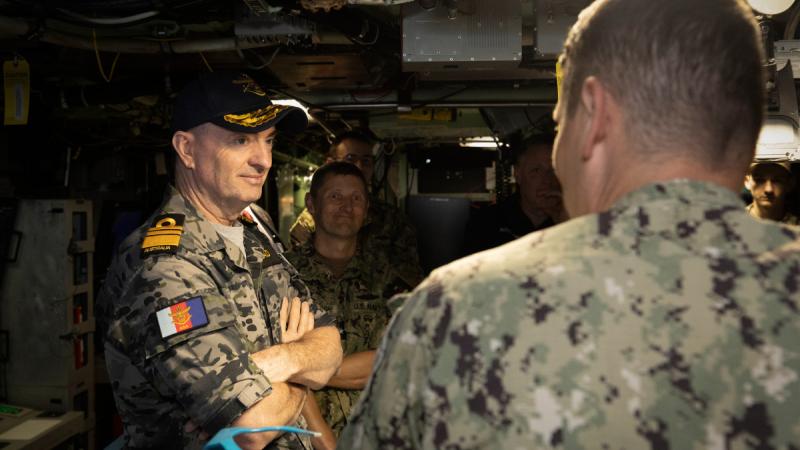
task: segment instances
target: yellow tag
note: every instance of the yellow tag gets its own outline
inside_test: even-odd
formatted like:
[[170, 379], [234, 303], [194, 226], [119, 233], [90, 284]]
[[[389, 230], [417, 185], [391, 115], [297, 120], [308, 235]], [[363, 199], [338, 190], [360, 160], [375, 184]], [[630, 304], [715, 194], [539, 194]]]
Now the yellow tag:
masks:
[[556, 70], [557, 92], [557, 100], [561, 98], [562, 94], [562, 90], [563, 80], [564, 76], [562, 67], [560, 61], [556, 61]]
[[30, 72], [28, 62], [21, 58], [10, 61], [3, 62], [5, 107], [4, 112], [4, 125], [26, 125], [28, 120], [30, 101]]
[[454, 111], [449, 108], [414, 108], [410, 112], [398, 115], [398, 119], [403, 120], [432, 121], [454, 121]]

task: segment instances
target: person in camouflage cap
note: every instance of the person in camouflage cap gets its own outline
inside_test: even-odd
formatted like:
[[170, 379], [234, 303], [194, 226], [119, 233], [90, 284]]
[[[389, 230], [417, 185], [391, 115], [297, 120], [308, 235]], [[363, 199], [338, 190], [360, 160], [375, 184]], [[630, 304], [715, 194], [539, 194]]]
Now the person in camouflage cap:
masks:
[[[369, 198], [370, 206], [364, 226], [361, 231], [361, 239], [363, 247], [366, 252], [386, 255], [405, 279], [419, 281], [423, 277], [418, 254], [416, 232], [406, 216], [400, 209], [371, 193]], [[341, 161], [353, 164], [361, 170], [369, 186], [372, 179], [374, 166], [373, 141], [364, 134], [354, 131], [340, 134], [330, 147], [326, 163]], [[308, 242], [315, 229], [314, 217], [309, 213], [308, 209], [304, 209], [291, 228], [291, 243], [293, 248], [301, 247]]]
[[384, 254], [371, 254], [364, 251], [359, 242], [359, 231], [363, 225], [369, 206], [366, 182], [361, 171], [354, 165], [342, 162], [334, 162], [322, 166], [314, 175], [306, 203], [317, 224], [315, 231], [304, 245], [287, 253], [287, 257], [299, 271], [319, 305], [336, 316], [345, 356], [339, 371], [329, 381], [326, 387], [315, 393], [316, 403], [310, 397], [302, 413], [312, 429], [323, 432], [323, 436], [313, 441], [316, 449], [334, 448], [339, 435], [369, 376], [378, 344], [391, 315], [387, 300], [399, 292], [410, 290], [418, 280], [405, 281]]
[[[126, 448], [201, 448], [205, 440], [225, 426], [306, 425], [298, 419], [309, 388], [323, 387], [340, 363], [342, 351], [335, 319], [313, 304], [293, 267], [282, 257], [283, 250], [268, 215], [255, 205], [271, 164], [271, 149], [276, 130], [291, 132], [305, 128], [303, 112], [271, 104], [259, 86], [249, 77], [236, 74], [214, 73], [189, 84], [176, 99], [172, 145], [176, 152], [175, 187], [170, 187], [160, 208], [121, 244], [110, 267], [98, 303], [98, 314], [104, 331], [105, 355], [116, 403], [124, 425]], [[272, 433], [255, 433], [236, 438], [242, 448], [310, 448], [310, 439]]]
[[784, 224], [755, 220], [742, 208], [738, 194], [762, 124], [765, 95], [760, 36], [753, 14], [742, 0], [597, 0], [582, 12], [568, 35], [560, 60], [565, 74], [555, 113], [559, 127], [554, 160], [570, 221], [438, 269], [411, 294], [391, 322], [376, 356], [375, 370], [341, 438], [340, 447], [350, 449], [522, 449], [545, 448], [590, 449], [797, 449], [800, 442], [800, 231]]
[[745, 187], [752, 193], [753, 201], [745, 208], [752, 216], [769, 220], [773, 220], [792, 225], [800, 225], [800, 218], [789, 211], [788, 198], [794, 187], [795, 182], [791, 170], [791, 164], [787, 161], [758, 161], [751, 164], [745, 179]]

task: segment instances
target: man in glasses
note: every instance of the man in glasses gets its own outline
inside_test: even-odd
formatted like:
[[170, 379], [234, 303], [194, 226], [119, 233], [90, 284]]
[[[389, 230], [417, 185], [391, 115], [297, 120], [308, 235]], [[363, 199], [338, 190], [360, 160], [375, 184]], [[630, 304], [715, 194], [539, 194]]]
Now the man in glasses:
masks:
[[[407, 285], [414, 286], [422, 279], [422, 275], [417, 248], [416, 232], [403, 212], [395, 206], [381, 199], [371, 188], [375, 160], [373, 155], [374, 141], [365, 134], [355, 131], [350, 131], [339, 135], [330, 148], [326, 162], [341, 161], [353, 164], [361, 170], [370, 188], [369, 209], [365, 223], [359, 234], [359, 238], [365, 251], [375, 254], [384, 255], [398, 271]], [[315, 230], [314, 219], [306, 208], [300, 215], [291, 230], [292, 248], [298, 248], [306, 243]]]

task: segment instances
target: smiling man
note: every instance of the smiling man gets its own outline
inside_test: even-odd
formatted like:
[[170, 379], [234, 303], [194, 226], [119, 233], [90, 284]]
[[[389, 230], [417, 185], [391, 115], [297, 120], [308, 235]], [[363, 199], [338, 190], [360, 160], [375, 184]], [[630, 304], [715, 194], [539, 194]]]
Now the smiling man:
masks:
[[747, 211], [754, 217], [782, 222], [793, 225], [800, 225], [800, 218], [788, 211], [787, 198], [794, 187], [794, 180], [789, 162], [781, 161], [772, 162], [768, 161], [752, 163], [745, 179], [745, 185], [752, 194], [753, 200], [751, 204], [747, 206]]
[[309, 399], [303, 413], [311, 428], [324, 434], [313, 442], [318, 450], [335, 448], [337, 437], [347, 422], [350, 411], [355, 404], [370, 374], [379, 340], [391, 316], [387, 302], [394, 294], [414, 288], [403, 280], [399, 269], [386, 258], [365, 250], [360, 232], [368, 213], [369, 204], [366, 180], [361, 170], [353, 164], [344, 162], [331, 162], [315, 171], [305, 203], [317, 226], [306, 243], [288, 253], [287, 257], [298, 269], [318, 304], [336, 316], [345, 355], [342, 365], [326, 386]]
[[741, 206], [738, 192], [752, 158], [763, 117], [765, 97], [760, 32], [749, 7], [741, 0], [596, 0], [582, 12], [567, 37], [561, 61], [565, 74], [555, 116], [560, 125], [555, 145], [555, 169], [563, 189], [565, 205], [572, 220], [438, 269], [409, 296], [389, 327], [376, 357], [375, 370], [339, 446], [350, 449], [543, 449], [683, 449], [796, 448], [800, 435], [796, 410], [800, 400], [800, 232], [795, 227], [753, 219]]
[[[272, 146], [277, 132], [296, 132], [305, 128], [305, 114], [300, 110], [271, 104], [264, 92], [249, 76], [216, 72], [189, 84], [178, 96], [174, 111], [172, 144], [176, 153], [175, 186], [169, 188], [163, 203], [151, 217], [122, 243], [109, 270], [98, 303], [98, 313], [105, 331], [105, 355], [117, 405], [124, 424], [126, 448], [201, 448], [208, 436], [227, 426], [254, 427], [297, 423], [309, 387], [322, 387], [339, 367], [342, 350], [334, 319], [313, 304], [295, 270], [282, 256], [283, 249], [268, 215], [252, 202], [259, 200], [272, 160]], [[242, 448], [309, 448], [310, 442], [291, 435], [256, 433], [236, 438]]]

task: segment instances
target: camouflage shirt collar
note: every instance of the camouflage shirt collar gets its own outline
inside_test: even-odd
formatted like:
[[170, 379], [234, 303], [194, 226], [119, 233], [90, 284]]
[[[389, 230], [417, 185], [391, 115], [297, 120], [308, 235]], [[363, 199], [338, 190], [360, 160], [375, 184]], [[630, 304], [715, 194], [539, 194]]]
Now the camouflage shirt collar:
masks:
[[170, 185], [165, 194], [164, 202], [159, 210], [158, 214], [168, 213], [177, 214], [182, 214], [185, 216], [184, 227], [184, 233], [181, 240], [181, 248], [191, 252], [205, 253], [224, 249], [226, 246], [224, 241], [219, 235], [211, 223], [202, 217], [195, 207], [189, 203], [175, 187]]
[[717, 208], [733, 207], [741, 209], [742, 201], [736, 193], [719, 185], [713, 183], [687, 179], [677, 179], [664, 182], [649, 184], [622, 197], [611, 207], [612, 211], [620, 212], [633, 207], [645, 207], [661, 201], [678, 201], [688, 204], [698, 205], [705, 204]]
[[[328, 273], [332, 272], [323, 259], [316, 251], [313, 244], [314, 238], [314, 233], [312, 233], [307, 241], [299, 248], [299, 252], [303, 255], [316, 270], [322, 270]], [[355, 253], [346, 266], [345, 270], [340, 278], [344, 278], [347, 274], [355, 271], [357, 267], [356, 261], [360, 261], [363, 257], [362, 246], [359, 242]]]

